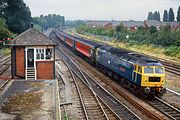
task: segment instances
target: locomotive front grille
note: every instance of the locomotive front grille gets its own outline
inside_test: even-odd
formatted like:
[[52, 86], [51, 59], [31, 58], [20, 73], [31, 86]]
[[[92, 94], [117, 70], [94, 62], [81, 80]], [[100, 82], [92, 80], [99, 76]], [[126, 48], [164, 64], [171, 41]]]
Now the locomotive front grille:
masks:
[[160, 79], [162, 78], [158, 77], [149, 77], [149, 82], [160, 82]]

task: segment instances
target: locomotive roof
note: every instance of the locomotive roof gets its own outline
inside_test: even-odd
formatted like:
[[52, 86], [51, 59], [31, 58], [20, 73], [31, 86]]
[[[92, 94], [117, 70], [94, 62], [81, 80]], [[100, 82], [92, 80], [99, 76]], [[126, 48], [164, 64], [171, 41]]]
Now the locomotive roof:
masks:
[[136, 52], [131, 52], [123, 49], [115, 48], [111, 46], [101, 46], [100, 49], [105, 50], [105, 51], [110, 53], [111, 54], [120, 58], [133, 64], [137, 64], [141, 66], [162, 66], [162, 64], [158, 61], [154, 59], [144, 56], [140, 54], [134, 53]]

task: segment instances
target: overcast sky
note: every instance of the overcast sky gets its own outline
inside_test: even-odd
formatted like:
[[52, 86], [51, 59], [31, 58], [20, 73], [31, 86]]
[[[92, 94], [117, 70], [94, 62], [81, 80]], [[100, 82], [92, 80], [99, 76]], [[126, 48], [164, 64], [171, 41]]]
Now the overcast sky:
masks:
[[24, 0], [25, 3], [29, 6], [32, 13], [32, 16], [38, 16], [42, 14], [45, 15], [51, 13], [59, 14], [60, 15], [64, 15], [67, 20], [75, 20], [79, 19], [86, 20], [134, 20], [143, 20], [147, 18], [147, 15], [149, 11], [156, 11], [154, 10], [160, 11], [161, 15], [161, 19], [162, 18], [164, 9], [170, 10], [169, 9], [170, 7], [173, 8], [175, 15], [176, 18], [177, 14], [177, 10], [179, 5], [180, 7], [180, 0]]

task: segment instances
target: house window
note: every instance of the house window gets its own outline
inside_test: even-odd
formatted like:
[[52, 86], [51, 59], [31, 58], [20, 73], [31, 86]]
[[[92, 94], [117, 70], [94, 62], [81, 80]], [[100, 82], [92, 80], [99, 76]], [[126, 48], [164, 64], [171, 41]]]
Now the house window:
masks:
[[36, 49], [36, 59], [39, 60], [43, 60], [44, 59], [44, 55], [45, 51], [44, 49]]
[[51, 59], [52, 57], [52, 49], [48, 49], [50, 48], [46, 49], [46, 59]]

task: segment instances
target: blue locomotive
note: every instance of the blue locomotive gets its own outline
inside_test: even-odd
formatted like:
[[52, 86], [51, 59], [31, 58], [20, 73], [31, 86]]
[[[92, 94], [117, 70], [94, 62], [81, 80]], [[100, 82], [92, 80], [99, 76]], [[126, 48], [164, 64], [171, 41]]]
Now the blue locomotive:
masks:
[[[111, 46], [101, 46], [97, 48], [96, 53], [96, 64], [103, 72], [108, 74], [109, 76], [114, 77], [115, 81], [120, 79], [121, 84], [125, 87], [129, 88], [132, 92], [138, 93], [142, 93], [145, 95], [151, 94], [155, 95], [155, 94], [160, 96], [165, 93], [166, 89], [163, 87], [165, 80], [165, 72], [164, 67], [161, 63], [156, 60], [152, 59], [136, 53], [127, 51], [122, 49], [118, 49]], [[120, 75], [121, 76], [126, 79], [121, 79]]]

